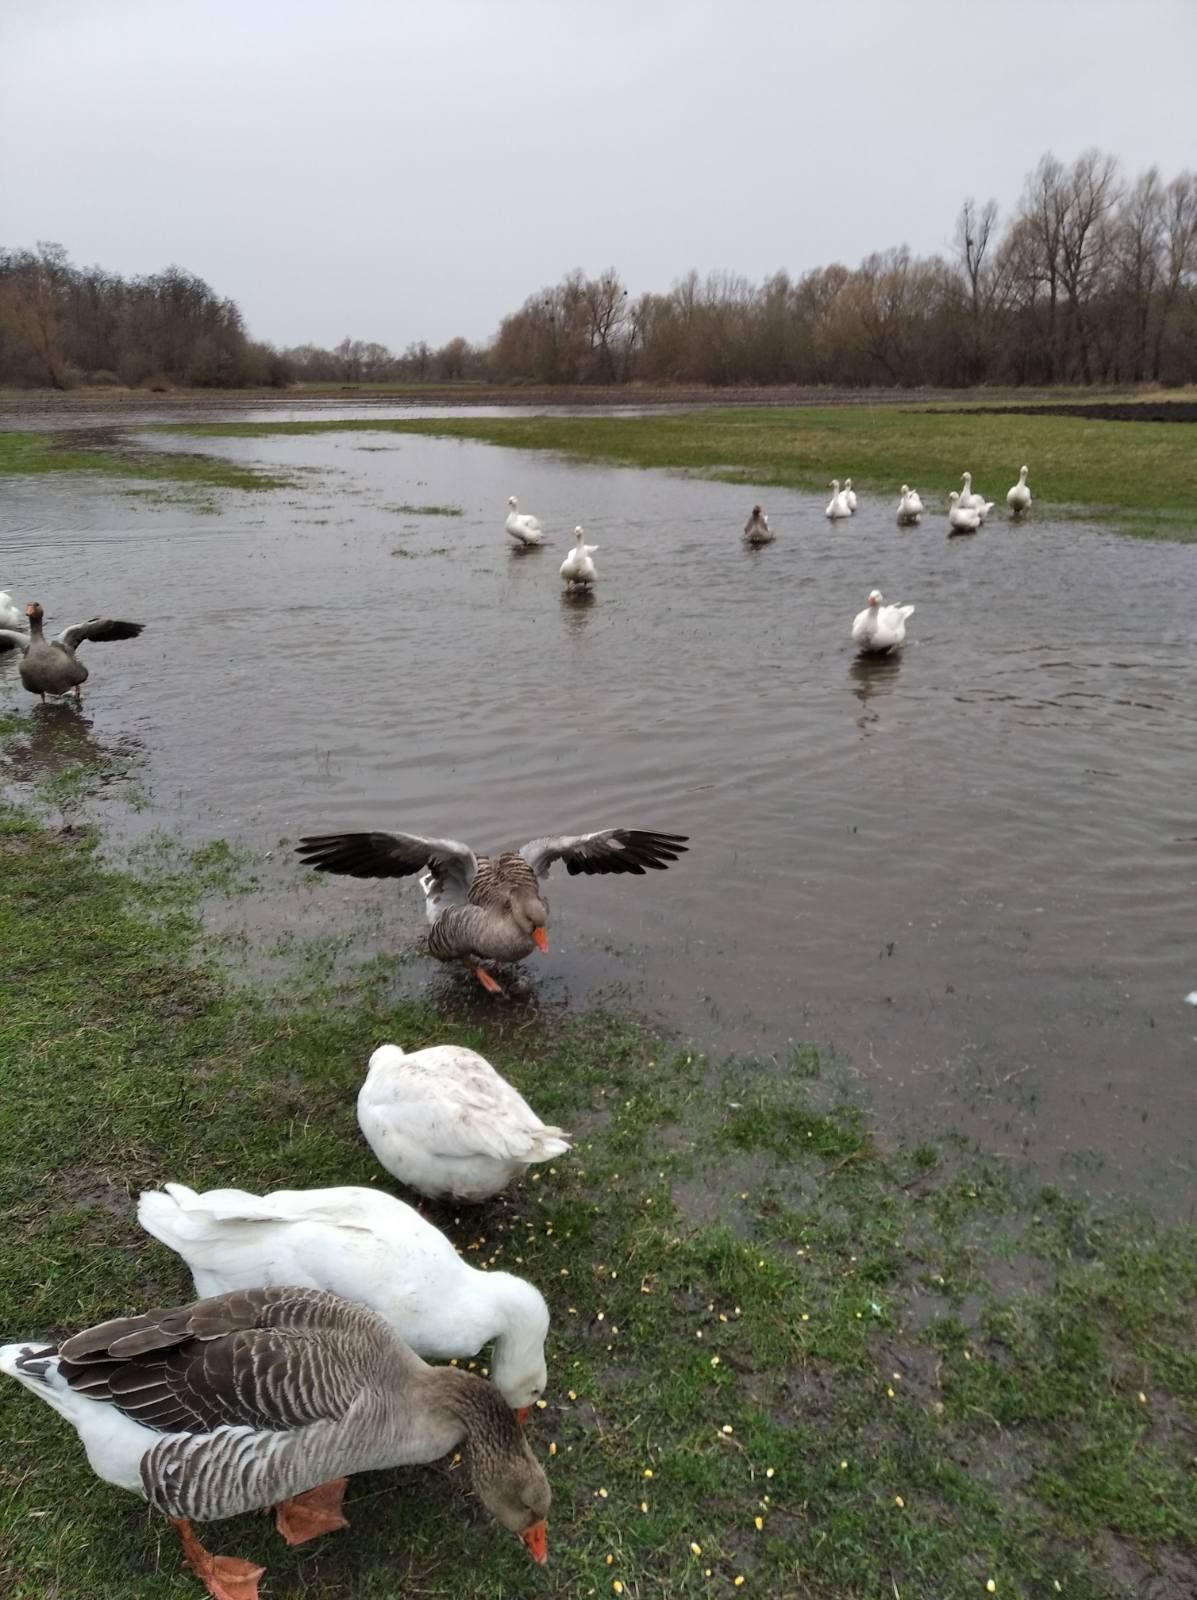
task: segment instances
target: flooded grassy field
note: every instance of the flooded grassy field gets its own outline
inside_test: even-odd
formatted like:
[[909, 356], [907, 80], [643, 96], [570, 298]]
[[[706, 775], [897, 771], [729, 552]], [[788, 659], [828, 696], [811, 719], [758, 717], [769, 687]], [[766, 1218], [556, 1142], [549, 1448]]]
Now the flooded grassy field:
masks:
[[[0, 708], [27, 717], [12, 750], [18, 780], [94, 749], [115, 837], [131, 842], [161, 827], [197, 844], [218, 836], [254, 852], [263, 888], [251, 911], [255, 948], [371, 913], [377, 950], [396, 954], [395, 992], [434, 997], [459, 984], [412, 949], [424, 923], [416, 887], [305, 879], [287, 844], [304, 831], [397, 827], [464, 838], [481, 848], [615, 823], [689, 833], [692, 852], [666, 874], [642, 880], [552, 879], [553, 952], [528, 964], [518, 1003], [579, 1007], [614, 1001], [651, 1012], [713, 1049], [788, 1059], [797, 1041], [816, 1041], [841, 1055], [871, 1106], [904, 1126], [954, 1126], [1055, 1173], [1088, 1151], [1106, 1159], [1096, 1182], [1151, 1195], [1169, 1211], [1191, 1212], [1197, 1100], [1197, 1013], [1183, 1000], [1197, 984], [1191, 910], [1197, 875], [1197, 676], [1191, 546], [1128, 540], [1107, 529], [1053, 519], [1051, 483], [1033, 481], [1037, 508], [1025, 527], [994, 520], [975, 538], [949, 541], [941, 514], [899, 530], [891, 502], [864, 495], [849, 525], [827, 523], [823, 497], [564, 461], [468, 441], [365, 432], [202, 441], [204, 451], [290, 479], [292, 487], [254, 495], [159, 485], [134, 498], [85, 477], [8, 480], [0, 521], [0, 586], [40, 600], [61, 624], [101, 610], [149, 624], [138, 642], [90, 647], [85, 709], [29, 707], [11, 658], [0, 659]], [[866, 665], [852, 655], [847, 630], [871, 587], [917, 607], [902, 659]], [[556, 572], [576, 522], [599, 547], [597, 593], [580, 604], [564, 594]], [[546, 525], [546, 548], [521, 553], [502, 534], [509, 493]], [[761, 551], [744, 550], [738, 532], [753, 499], [763, 499], [779, 538]], [[193, 436], [145, 435], [140, 448], [196, 450]], [[128, 780], [110, 780], [112, 752], [128, 756]], [[1005, 483], [978, 483], [1000, 502]]]

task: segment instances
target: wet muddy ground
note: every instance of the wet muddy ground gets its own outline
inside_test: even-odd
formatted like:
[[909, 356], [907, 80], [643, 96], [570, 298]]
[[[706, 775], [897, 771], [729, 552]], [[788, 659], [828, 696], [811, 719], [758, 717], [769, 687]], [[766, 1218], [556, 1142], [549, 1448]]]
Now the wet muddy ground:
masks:
[[[1063, 1172], [1092, 1150], [1107, 1161], [1094, 1183], [1132, 1188], [1181, 1213], [1192, 1209], [1197, 1098], [1197, 965], [1192, 907], [1197, 880], [1197, 638], [1192, 547], [1127, 540], [1107, 530], [1053, 521], [1047, 502], [1024, 527], [993, 520], [976, 538], [948, 540], [942, 513], [899, 530], [890, 504], [863, 497], [850, 524], [827, 524], [819, 497], [572, 464], [467, 442], [362, 434], [203, 441], [224, 456], [313, 471], [301, 491], [222, 496], [218, 516], [76, 480], [8, 480], [0, 513], [0, 587], [38, 598], [61, 623], [103, 610], [149, 623], [141, 640], [89, 649], [85, 710], [35, 707], [19, 770], [32, 777], [81, 747], [109, 772], [110, 817], [124, 840], [163, 828], [197, 843], [223, 836], [254, 851], [265, 887], [243, 910], [257, 946], [366, 919], [379, 949], [409, 951], [423, 924], [416, 887], [306, 878], [280, 841], [323, 829], [400, 827], [463, 838], [482, 848], [615, 823], [689, 833], [693, 850], [667, 873], [639, 880], [551, 878], [552, 953], [527, 964], [528, 995], [543, 1004], [629, 1003], [662, 1015], [705, 1048], [775, 1056], [783, 1072], [797, 1040], [834, 1047], [882, 1116], [975, 1133], [990, 1147]], [[872, 586], [917, 607], [902, 658], [862, 664], [849, 647], [849, 624]], [[577, 522], [599, 548], [597, 593], [579, 603], [563, 593], [557, 570]], [[546, 524], [546, 548], [518, 552], [502, 533], [508, 493]], [[458, 982], [416, 954], [396, 967], [400, 990]], [[753, 500], [763, 500], [778, 540], [745, 550], [738, 533]], [[11, 657], [0, 660], [0, 710], [28, 707]]]

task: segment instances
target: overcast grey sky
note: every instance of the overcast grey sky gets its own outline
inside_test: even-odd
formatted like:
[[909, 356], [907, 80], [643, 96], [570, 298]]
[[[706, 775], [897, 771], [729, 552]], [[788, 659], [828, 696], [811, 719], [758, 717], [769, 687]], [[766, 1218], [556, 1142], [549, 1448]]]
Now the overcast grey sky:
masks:
[[1068, 160], [1090, 144], [1117, 155], [1132, 173], [1157, 163], [1166, 177], [1197, 162], [1197, 0], [516, 0], [0, 0], [0, 244], [61, 241], [75, 259], [136, 275], [177, 262], [239, 302], [253, 334], [280, 343], [334, 343], [347, 334], [403, 347], [410, 339], [487, 338], [505, 312], [570, 268], [617, 266], [632, 292], [664, 288], [690, 268], [732, 270], [756, 279], [781, 266], [793, 272], [904, 242], [920, 253], [944, 247], [965, 194], [1012, 206], [1028, 171], [1047, 148]]

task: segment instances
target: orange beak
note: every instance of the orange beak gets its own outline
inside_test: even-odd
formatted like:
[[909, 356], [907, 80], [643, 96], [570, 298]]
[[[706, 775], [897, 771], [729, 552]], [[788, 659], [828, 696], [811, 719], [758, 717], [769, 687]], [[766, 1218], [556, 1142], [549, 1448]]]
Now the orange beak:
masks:
[[547, 1538], [547, 1523], [542, 1519], [526, 1529], [520, 1537], [527, 1547], [538, 1564], [546, 1564], [548, 1559]]
[[537, 927], [532, 930], [532, 939], [542, 953], [548, 953], [549, 947], [548, 938], [546, 929], [543, 927]]
[[515, 1414], [517, 1422], [521, 1425], [525, 1424], [530, 1414], [530, 1407], [526, 1406], [515, 1408]]

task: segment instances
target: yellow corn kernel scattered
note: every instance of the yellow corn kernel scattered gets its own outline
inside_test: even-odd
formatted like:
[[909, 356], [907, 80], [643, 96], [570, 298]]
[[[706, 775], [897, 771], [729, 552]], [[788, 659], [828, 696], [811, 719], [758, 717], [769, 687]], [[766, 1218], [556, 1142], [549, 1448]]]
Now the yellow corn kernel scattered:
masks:
[[757, 1515], [754, 1519], [754, 1525], [757, 1531], [762, 1531], [764, 1524], [763, 1516]]
[[904, 1508], [905, 1503], [902, 1496], [897, 1495], [894, 1500], [895, 1505], [899, 1508]]
[[692, 1541], [690, 1545], [690, 1551], [696, 1557], [702, 1554], [701, 1546], [696, 1542]]
[[996, 1593], [997, 1586], [994, 1579], [990, 1578], [987, 1582], [986, 1587], [987, 1592], [991, 1594]]

